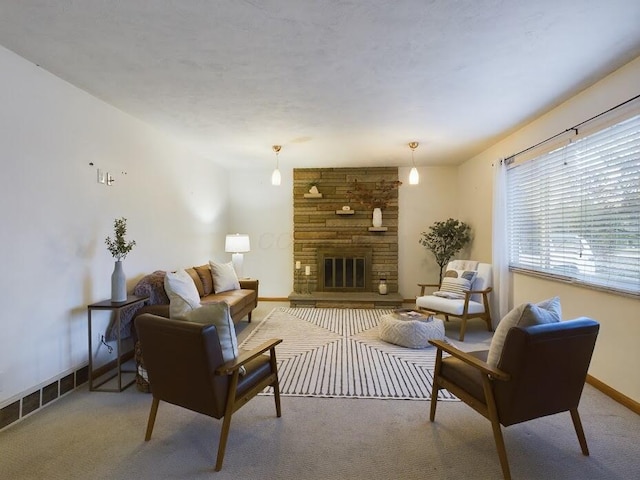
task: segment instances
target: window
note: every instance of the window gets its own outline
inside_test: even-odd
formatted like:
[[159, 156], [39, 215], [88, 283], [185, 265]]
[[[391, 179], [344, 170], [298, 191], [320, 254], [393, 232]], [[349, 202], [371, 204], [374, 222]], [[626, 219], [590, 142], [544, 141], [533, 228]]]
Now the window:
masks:
[[567, 144], [522, 163], [512, 165], [507, 172], [507, 218], [509, 265], [514, 270], [531, 271], [559, 279], [640, 296], [640, 114], [618, 123], [581, 137], [577, 135]]

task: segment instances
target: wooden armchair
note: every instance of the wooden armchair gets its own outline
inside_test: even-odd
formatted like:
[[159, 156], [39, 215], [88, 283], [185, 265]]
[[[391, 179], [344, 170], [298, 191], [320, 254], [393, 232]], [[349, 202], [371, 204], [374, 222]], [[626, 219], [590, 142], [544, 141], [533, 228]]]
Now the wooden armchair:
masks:
[[[269, 340], [253, 350], [241, 353], [235, 360], [224, 363], [218, 334], [215, 326], [168, 319], [150, 314], [144, 314], [136, 318], [136, 326], [144, 354], [145, 363], [152, 390], [153, 399], [147, 425], [145, 441], [150, 440], [160, 400], [219, 419], [223, 418], [215, 470], [219, 471], [222, 466], [232, 414], [269, 385], [274, 388], [276, 413], [280, 418], [281, 410], [275, 348], [282, 340], [278, 339]], [[247, 374], [241, 375], [240, 369], [244, 365]]]
[[[437, 347], [436, 365], [431, 400], [430, 420], [434, 422], [439, 388], [446, 389], [490, 420], [504, 478], [511, 479], [508, 461], [501, 428], [533, 419], [566, 411], [570, 412], [583, 455], [590, 455], [577, 408], [579, 403], [600, 325], [592, 319], [581, 318], [573, 320], [525, 327], [512, 327], [508, 332], [497, 368], [486, 363], [487, 351], [465, 353], [444, 342], [434, 340], [429, 342]], [[443, 351], [451, 355], [443, 359]]]
[[[440, 288], [440, 284], [417, 284], [421, 288], [420, 294], [416, 299], [416, 308], [426, 311], [444, 315], [445, 321], [449, 321], [449, 317], [459, 317], [461, 321], [459, 340], [464, 341], [468, 319], [479, 318], [484, 320], [489, 331], [493, 329], [490, 311], [488, 295], [492, 290], [492, 265], [484, 263], [477, 263], [477, 275], [469, 291], [464, 292], [464, 298], [445, 298], [431, 294], [425, 295], [426, 287]], [[459, 261], [453, 260], [447, 265], [446, 270], [457, 270]]]

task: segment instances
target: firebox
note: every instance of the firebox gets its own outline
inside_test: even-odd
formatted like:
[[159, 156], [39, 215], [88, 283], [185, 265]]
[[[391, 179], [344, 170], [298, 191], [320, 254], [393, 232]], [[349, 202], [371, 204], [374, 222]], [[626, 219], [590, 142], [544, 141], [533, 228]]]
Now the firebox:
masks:
[[355, 249], [343, 248], [341, 249], [319, 249], [317, 253], [318, 265], [318, 281], [317, 290], [331, 292], [367, 292], [372, 290], [372, 280], [371, 261], [372, 253], [371, 249]]

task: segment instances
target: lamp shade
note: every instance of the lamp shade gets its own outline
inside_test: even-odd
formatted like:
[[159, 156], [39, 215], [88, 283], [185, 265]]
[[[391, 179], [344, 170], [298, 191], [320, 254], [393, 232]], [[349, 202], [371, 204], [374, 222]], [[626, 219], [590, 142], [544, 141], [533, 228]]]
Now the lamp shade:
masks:
[[416, 167], [415, 166], [411, 168], [409, 178], [409, 184], [411, 185], [415, 185], [419, 184], [419, 173]]
[[250, 240], [248, 234], [241, 234], [237, 233], [235, 234], [230, 234], [226, 235], [225, 248], [225, 252], [238, 253], [250, 252]]
[[271, 180], [272, 185], [277, 186], [281, 185], [281, 174], [278, 168], [277, 168], [273, 171], [272, 175]]

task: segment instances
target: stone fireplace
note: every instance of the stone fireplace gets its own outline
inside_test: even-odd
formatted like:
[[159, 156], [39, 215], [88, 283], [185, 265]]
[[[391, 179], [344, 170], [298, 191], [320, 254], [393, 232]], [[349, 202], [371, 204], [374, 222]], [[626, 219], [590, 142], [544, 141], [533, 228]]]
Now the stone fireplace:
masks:
[[372, 276], [371, 269], [372, 249], [327, 249], [321, 248], [317, 250], [318, 266], [318, 276], [317, 291], [350, 292], [370, 292], [372, 288]]
[[[396, 190], [388, 206], [383, 209], [382, 228], [372, 227], [372, 209], [348, 200], [347, 191], [351, 189], [354, 181], [371, 188], [383, 180], [390, 182], [398, 180], [398, 167], [375, 167], [370, 168], [342, 168], [294, 169], [293, 202], [294, 211], [293, 228], [294, 264], [300, 261], [301, 268], [292, 272], [294, 291], [290, 297], [292, 306], [301, 305], [321, 306], [323, 299], [328, 304], [346, 304], [370, 306], [401, 305], [401, 297], [398, 292], [398, 203]], [[378, 285], [381, 278], [386, 279], [389, 295], [378, 294]], [[312, 185], [317, 187], [317, 193], [309, 192]], [[305, 269], [308, 265], [310, 274], [305, 276]]]

